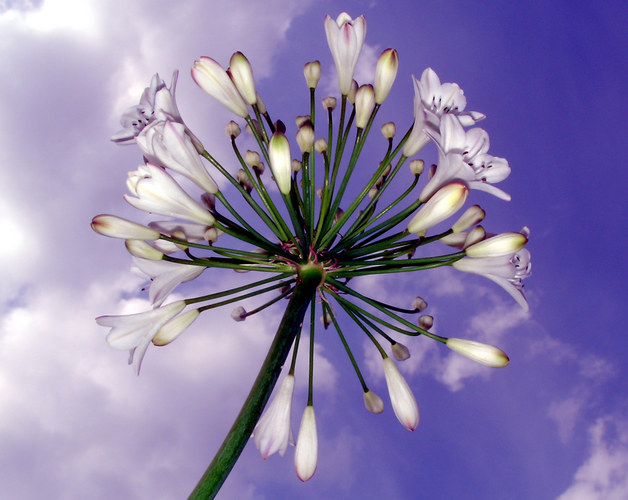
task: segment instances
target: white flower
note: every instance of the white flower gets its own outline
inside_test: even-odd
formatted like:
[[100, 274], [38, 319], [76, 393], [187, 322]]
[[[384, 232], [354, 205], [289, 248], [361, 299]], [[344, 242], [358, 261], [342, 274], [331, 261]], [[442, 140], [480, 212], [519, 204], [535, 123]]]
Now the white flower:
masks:
[[442, 188], [422, 206], [408, 224], [408, 231], [423, 237], [428, 229], [450, 217], [458, 211], [464, 203], [467, 197], [469, 189], [466, 185], [460, 182], [452, 182]]
[[335, 21], [327, 14], [324, 23], [328, 44], [330, 49], [337, 69], [340, 91], [342, 95], [348, 95], [351, 89], [355, 67], [366, 35], [366, 22], [363, 15], [353, 20], [345, 11], [339, 15]]
[[465, 356], [474, 361], [486, 366], [495, 368], [504, 367], [509, 364], [509, 357], [500, 349], [491, 345], [486, 344], [470, 340], [454, 338], [450, 338], [446, 342], [447, 347]]
[[207, 225], [211, 225], [215, 222], [213, 216], [204, 208], [194, 200], [178, 185], [174, 179], [161, 168], [151, 164], [147, 164], [138, 167], [137, 171], [130, 172], [127, 181], [127, 186], [134, 196], [124, 195], [125, 200], [138, 209]]
[[440, 137], [428, 132], [434, 139], [439, 147], [439, 160], [435, 173], [423, 190], [420, 196], [420, 200], [426, 200], [443, 185], [455, 179], [464, 180], [470, 188], [484, 191], [506, 201], [510, 200], [510, 195], [491, 184], [505, 180], [509, 175], [511, 170], [506, 160], [488, 154], [489, 142], [488, 134], [480, 128], [475, 128], [465, 131], [458, 117], [448, 114], [440, 118]]
[[240, 52], [235, 52], [231, 58], [228, 73], [240, 94], [245, 100], [251, 106], [257, 103], [257, 95], [251, 66], [247, 58]]
[[270, 139], [268, 149], [270, 161], [270, 166], [277, 185], [281, 193], [285, 195], [289, 194], [291, 186], [291, 175], [292, 171], [290, 147], [287, 139], [283, 133], [279, 132], [275, 132]]
[[125, 245], [130, 254], [138, 258], [147, 259], [153, 261], [159, 261], [163, 259], [164, 255], [163, 253], [147, 243], [147, 242], [143, 240], [130, 239], [125, 241]]
[[169, 321], [161, 327], [152, 339], [152, 343], [156, 346], [165, 346], [173, 341], [198, 317], [200, 313], [198, 309], [192, 309], [177, 316]]
[[315, 414], [313, 406], [307, 405], [302, 417], [295, 452], [294, 459], [296, 471], [298, 476], [301, 481], [307, 481], [312, 477], [315, 472], [317, 466], [318, 446], [316, 423]]
[[148, 260], [140, 258], [133, 258], [134, 264], [139, 271], [151, 280], [149, 291], [149, 301], [153, 307], [159, 307], [172, 291], [180, 284], [196, 278], [206, 269], [202, 266], [181, 264], [162, 260]]
[[94, 231], [104, 236], [126, 239], [157, 240], [160, 236], [159, 232], [155, 230], [113, 215], [101, 214], [93, 218], [91, 226]]
[[[163, 234], [187, 241], [197, 243], [207, 239], [208, 232], [216, 228], [203, 224], [189, 223], [185, 223], [177, 221], [153, 221], [147, 225]], [[181, 247], [174, 243], [160, 239], [154, 242], [154, 247], [166, 254], [170, 254], [182, 249]]]
[[383, 359], [384, 368], [384, 372], [391, 402], [395, 415], [403, 426], [412, 431], [419, 425], [419, 409], [413, 394], [406, 381], [397, 368], [394, 362], [388, 357]]
[[194, 62], [194, 66], [191, 70], [192, 77], [199, 87], [234, 113], [244, 118], [248, 116], [248, 110], [246, 104], [235, 85], [225, 70], [214, 60], [208, 57], [200, 57], [199, 60]]
[[136, 141], [143, 154], [150, 163], [171, 169], [187, 177], [204, 190], [213, 194], [218, 192], [217, 185], [207, 171], [190, 137], [186, 132], [185, 126], [180, 123], [167, 120], [154, 122], [147, 127], [137, 136]]
[[320, 79], [321, 73], [321, 66], [319, 61], [314, 61], [307, 63], [304, 67], [304, 74], [308, 87], [312, 89], [316, 88]]
[[143, 357], [149, 344], [159, 329], [172, 318], [182, 311], [185, 306], [185, 301], [177, 301], [166, 306], [148, 311], [129, 315], [103, 316], [96, 318], [97, 323], [102, 326], [112, 327], [106, 338], [110, 346], [116, 349], [130, 350], [129, 363], [133, 365], [135, 372], [139, 374]]
[[361, 85], [356, 93], [355, 102], [355, 123], [357, 128], [364, 129], [366, 126], [373, 110], [375, 103], [375, 94], [372, 85]]
[[287, 375], [282, 382], [277, 391], [275, 396], [256, 425], [253, 434], [255, 444], [264, 459], [277, 452], [283, 456], [291, 439], [291, 426], [290, 421], [292, 400], [294, 389], [294, 375]]
[[468, 257], [473, 257], [477, 258], [486, 257], [494, 257], [510, 255], [522, 249], [528, 241], [527, 236], [527, 227], [522, 232], [518, 233], [510, 232], [502, 233], [483, 240], [470, 246], [466, 247], [465, 252]]
[[531, 272], [530, 252], [525, 248], [513, 254], [495, 257], [487, 257], [481, 258], [465, 257], [460, 260], [453, 263], [452, 266], [461, 271], [481, 275], [493, 281], [506, 290], [520, 305], [523, 309], [527, 311], [529, 307], [523, 291], [523, 285], [522, 280], [530, 276]]

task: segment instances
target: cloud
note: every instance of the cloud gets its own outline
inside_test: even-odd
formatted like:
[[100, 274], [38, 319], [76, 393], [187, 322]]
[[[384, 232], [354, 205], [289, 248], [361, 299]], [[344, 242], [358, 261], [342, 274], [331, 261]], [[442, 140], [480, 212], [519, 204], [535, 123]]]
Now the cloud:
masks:
[[578, 469], [574, 475], [572, 484], [559, 496], [557, 500], [620, 500], [628, 498], [628, 421], [623, 417], [616, 415], [609, 415], [597, 419], [589, 429], [590, 451], [588, 457]]

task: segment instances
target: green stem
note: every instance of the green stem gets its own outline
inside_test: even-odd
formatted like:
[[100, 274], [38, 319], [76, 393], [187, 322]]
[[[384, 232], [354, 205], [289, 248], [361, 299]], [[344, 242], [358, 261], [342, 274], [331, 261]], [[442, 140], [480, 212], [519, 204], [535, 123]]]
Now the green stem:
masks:
[[299, 268], [299, 277], [293, 294], [287, 307], [265, 360], [246, 400], [233, 425], [213, 460], [190, 495], [189, 500], [213, 499], [226, 479], [246, 444], [273, 390], [297, 333], [301, 330], [304, 315], [317, 288], [322, 282], [324, 275], [322, 267], [307, 263]]

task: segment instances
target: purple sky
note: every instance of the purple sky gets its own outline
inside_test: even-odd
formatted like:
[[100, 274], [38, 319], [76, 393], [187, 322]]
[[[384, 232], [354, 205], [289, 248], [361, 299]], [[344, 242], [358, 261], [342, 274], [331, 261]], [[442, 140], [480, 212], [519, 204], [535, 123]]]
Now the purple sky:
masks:
[[[315, 477], [303, 485], [294, 474], [292, 450], [264, 461], [250, 442], [219, 497], [249, 500], [343, 498], [628, 499], [628, 402], [626, 390], [626, 266], [614, 248], [625, 245], [627, 172], [618, 151], [626, 139], [628, 106], [625, 94], [628, 8], [621, 2], [469, 2], [299, 1], [128, 1], [123, 10], [106, 0], [0, 0], [0, 274], [0, 482], [5, 498], [183, 499], [200, 477], [242, 403], [282, 313], [279, 307], [241, 323], [232, 322], [228, 307], [203, 317], [171, 346], [150, 349], [138, 378], [126, 364], [127, 354], [109, 348], [93, 317], [148, 309], [141, 279], [129, 272], [130, 258], [120, 241], [99, 237], [88, 226], [98, 212], [142, 219], [122, 198], [127, 173], [142, 161], [137, 147], [117, 147], [107, 139], [117, 130], [120, 113], [135, 102], [155, 71], [168, 81], [173, 68], [181, 69], [176, 99], [186, 122], [216, 158], [231, 158], [223, 127], [234, 116], [198, 89], [187, 71], [195, 59], [206, 54], [226, 66], [233, 51], [242, 50], [253, 64], [257, 86], [273, 117], [282, 118], [294, 136], [294, 116], [307, 113], [307, 91], [302, 74], [303, 63], [319, 58], [324, 72], [318, 95], [337, 94], [336, 80], [322, 25], [324, 14], [366, 14], [367, 42], [355, 76], [361, 84], [371, 82], [376, 58], [388, 46], [399, 50], [399, 76], [379, 116], [405, 130], [412, 122], [412, 75], [431, 65], [443, 80], [459, 82], [467, 97], [468, 109], [484, 112], [493, 154], [508, 158], [513, 174], [498, 186], [513, 195], [509, 204], [475, 190], [470, 200], [488, 210], [485, 228], [496, 233], [530, 227], [534, 274], [525, 284], [531, 311], [526, 315], [503, 290], [487, 280], [448, 269], [360, 281], [355, 287], [404, 306], [417, 294], [426, 297], [438, 333], [499, 344], [511, 357], [511, 366], [497, 372], [466, 361], [421, 338], [406, 342], [413, 356], [399, 366], [416, 393], [422, 421], [413, 434], [400, 427], [385, 397], [386, 411], [377, 417], [364, 410], [360, 388], [332, 328], [318, 335], [315, 388], [320, 460]], [[344, 324], [361, 366], [378, 395], [387, 396], [381, 365], [358, 329]], [[175, 297], [246, 281], [247, 276], [207, 271]], [[306, 400], [306, 366], [298, 366], [293, 421], [295, 432]], [[421, 156], [434, 161], [432, 145]]]

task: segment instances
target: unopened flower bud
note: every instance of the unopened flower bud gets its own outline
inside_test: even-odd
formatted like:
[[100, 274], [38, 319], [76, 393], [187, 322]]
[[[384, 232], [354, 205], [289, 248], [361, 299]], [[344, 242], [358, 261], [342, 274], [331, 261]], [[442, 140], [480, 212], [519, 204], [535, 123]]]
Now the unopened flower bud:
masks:
[[218, 229], [214, 227], [210, 227], [205, 231], [204, 235], [204, 239], [210, 244], [216, 242], [220, 234], [219, 230]]
[[335, 97], [327, 97], [322, 100], [323, 107], [327, 110], [331, 110], [332, 111], [336, 108], [337, 101]]
[[372, 413], [377, 414], [382, 413], [384, 409], [384, 405], [382, 399], [376, 394], [370, 390], [364, 392], [364, 401], [366, 409]]
[[310, 115], [300, 115], [295, 118], [295, 122], [298, 128], [304, 125], [305, 123], [310, 122], [311, 125], [311, 119]]
[[355, 123], [358, 129], [364, 129], [366, 126], [375, 104], [375, 96], [373, 86], [369, 84], [370, 85], [363, 85], [357, 90], [355, 98], [355, 107], [356, 113]]
[[250, 167], [253, 167], [259, 164], [260, 160], [260, 154], [254, 151], [248, 150], [245, 155], [244, 158], [245, 163]]
[[421, 312], [426, 309], [428, 304], [427, 303], [422, 297], [417, 296], [412, 302], [412, 306], [413, 310], [420, 312]]
[[[260, 126], [258, 121], [254, 119], [251, 119], [249, 124], [248, 122], [246, 126], [245, 125], [245, 129], [248, 134], [254, 137], [256, 132], [258, 136], [262, 136], [262, 130]], [[251, 124], [252, 124], [255, 130], [255, 131], [251, 128]]]
[[236, 138], [240, 135], [241, 131], [241, 130], [238, 124], [233, 121], [231, 121], [227, 124], [225, 132], [227, 136], [231, 138]]
[[132, 239], [153, 241], [159, 239], [160, 235], [159, 231], [141, 225], [116, 216], [103, 214], [95, 217], [92, 220], [91, 226], [94, 231], [105, 236], [124, 239]]
[[280, 192], [285, 195], [289, 194], [291, 186], [291, 172], [292, 172], [290, 147], [287, 139], [283, 133], [279, 132], [275, 132], [272, 136], [269, 142], [268, 149], [270, 161], [270, 167]]
[[307, 153], [311, 150], [314, 143], [315, 138], [315, 134], [314, 130], [311, 125], [311, 123], [308, 119], [304, 124], [300, 126], [296, 136], [296, 140], [302, 153]]
[[413, 175], [421, 175], [424, 169], [424, 161], [419, 159], [415, 159], [410, 162], [409, 166], [411, 171]]
[[467, 209], [459, 219], [453, 224], [451, 229], [455, 233], [466, 230], [479, 223], [485, 218], [486, 212], [478, 205], [473, 205]]
[[383, 103], [391, 89], [396, 77], [398, 66], [398, 55], [396, 50], [389, 48], [382, 53], [378, 60], [376, 68], [374, 85], [375, 93], [375, 100], [377, 104]]
[[296, 173], [300, 171], [302, 167], [302, 163], [298, 160], [294, 159], [291, 162], [291, 170]]
[[395, 343], [391, 346], [393, 356], [396, 360], [401, 361], [407, 360], [411, 356], [408, 348], [404, 345], [400, 343]]
[[509, 363], [509, 358], [502, 350], [496, 347], [478, 342], [464, 339], [451, 338], [446, 341], [447, 347], [481, 364], [490, 367], [497, 368], [506, 367]]
[[319, 199], [322, 199], [323, 191], [323, 187], [320, 187], [316, 189], [316, 194]]
[[232, 310], [231, 315], [231, 316], [234, 320], [238, 322], [243, 321], [245, 320], [247, 316], [247, 312], [246, 311], [242, 306], [239, 306]]
[[465, 252], [467, 256], [480, 258], [485, 257], [497, 257], [512, 254], [520, 250], [524, 247], [528, 240], [523, 234], [519, 233], [508, 232], [497, 235], [474, 244], [466, 248]]
[[381, 126], [381, 131], [385, 139], [391, 139], [395, 136], [396, 132], [396, 127], [394, 123], [395, 122], [388, 122]]
[[475, 228], [468, 232], [465, 239], [464, 244], [461, 248], [465, 249], [470, 246], [475, 244], [485, 239], [486, 235], [486, 232], [482, 226], [476, 226]]
[[323, 325], [326, 330], [332, 322], [332, 318], [330, 313], [326, 310], [325, 311], [322, 316], [321, 314], [320, 320]]
[[405, 379], [401, 374], [395, 364], [388, 356], [383, 359], [385, 377], [393, 410], [400, 423], [409, 430], [412, 431], [419, 425], [419, 409], [413, 394]]
[[243, 169], [239, 169], [236, 175], [236, 179], [244, 189], [246, 189], [249, 194], [253, 189], [253, 185], [248, 175]]
[[314, 146], [315, 151], [319, 153], [323, 154], [328, 151], [327, 150], [328, 145], [326, 140], [322, 138], [320, 138], [315, 141]]
[[316, 88], [320, 79], [321, 73], [321, 67], [320, 63], [317, 59], [316, 61], [306, 63], [304, 67], [304, 74], [308, 87], [312, 89]]
[[259, 175], [261, 176], [264, 173], [265, 169], [265, 165], [264, 163], [260, 161], [257, 165], [253, 166], [253, 170]]
[[369, 190], [368, 195], [371, 201], [372, 200], [373, 200], [379, 191], [380, 190], [376, 187], [374, 187]]
[[256, 101], [257, 99], [256, 105], [260, 114], [264, 115], [267, 111], [265, 104], [258, 92], [256, 95]]
[[334, 216], [333, 222], [335, 223], [333, 224], [337, 223], [344, 214], [344, 210], [342, 208], [338, 208]]
[[231, 78], [240, 94], [248, 104], [252, 106], [257, 103], [257, 98], [253, 74], [251, 66], [247, 58], [241, 53], [241, 52], [237, 52], [232, 55], [228, 72]]
[[210, 193], [203, 193], [201, 196], [201, 200], [205, 206], [208, 210], [213, 211], [215, 210], [215, 195]]
[[165, 346], [173, 341], [198, 317], [200, 313], [198, 309], [193, 309], [173, 318], [161, 327], [153, 338], [152, 343], [157, 346]]
[[206, 92], [226, 107], [236, 114], [244, 118], [248, 116], [248, 110], [246, 104], [238, 90], [226, 71], [213, 59], [206, 57], [202, 57], [195, 62], [191, 71], [194, 81]]
[[143, 240], [138, 240], [130, 239], [125, 241], [125, 245], [128, 251], [134, 256], [145, 259], [152, 260], [163, 260], [164, 254], [147, 243]]
[[308, 405], [303, 414], [300, 426], [295, 450], [294, 461], [297, 474], [301, 481], [306, 481], [310, 479], [315, 472], [317, 466], [318, 446], [316, 422], [314, 409], [312, 405]]
[[416, 234], [420, 236], [424, 236], [427, 230], [448, 218], [457, 212], [464, 203], [468, 195], [469, 189], [466, 185], [460, 182], [452, 182], [439, 190], [424, 204], [408, 225], [408, 232]]
[[382, 173], [382, 177], [385, 178], [389, 175], [392, 169], [392, 165], [388, 164], [384, 169]]
[[352, 80], [351, 86], [349, 91], [347, 95], [347, 98], [351, 104], [355, 104], [356, 95], [358, 88], [358, 83], [354, 80]]
[[418, 319], [418, 326], [423, 329], [425, 330], [429, 330], [433, 325], [434, 320], [433, 316], [429, 315], [420, 315]]

